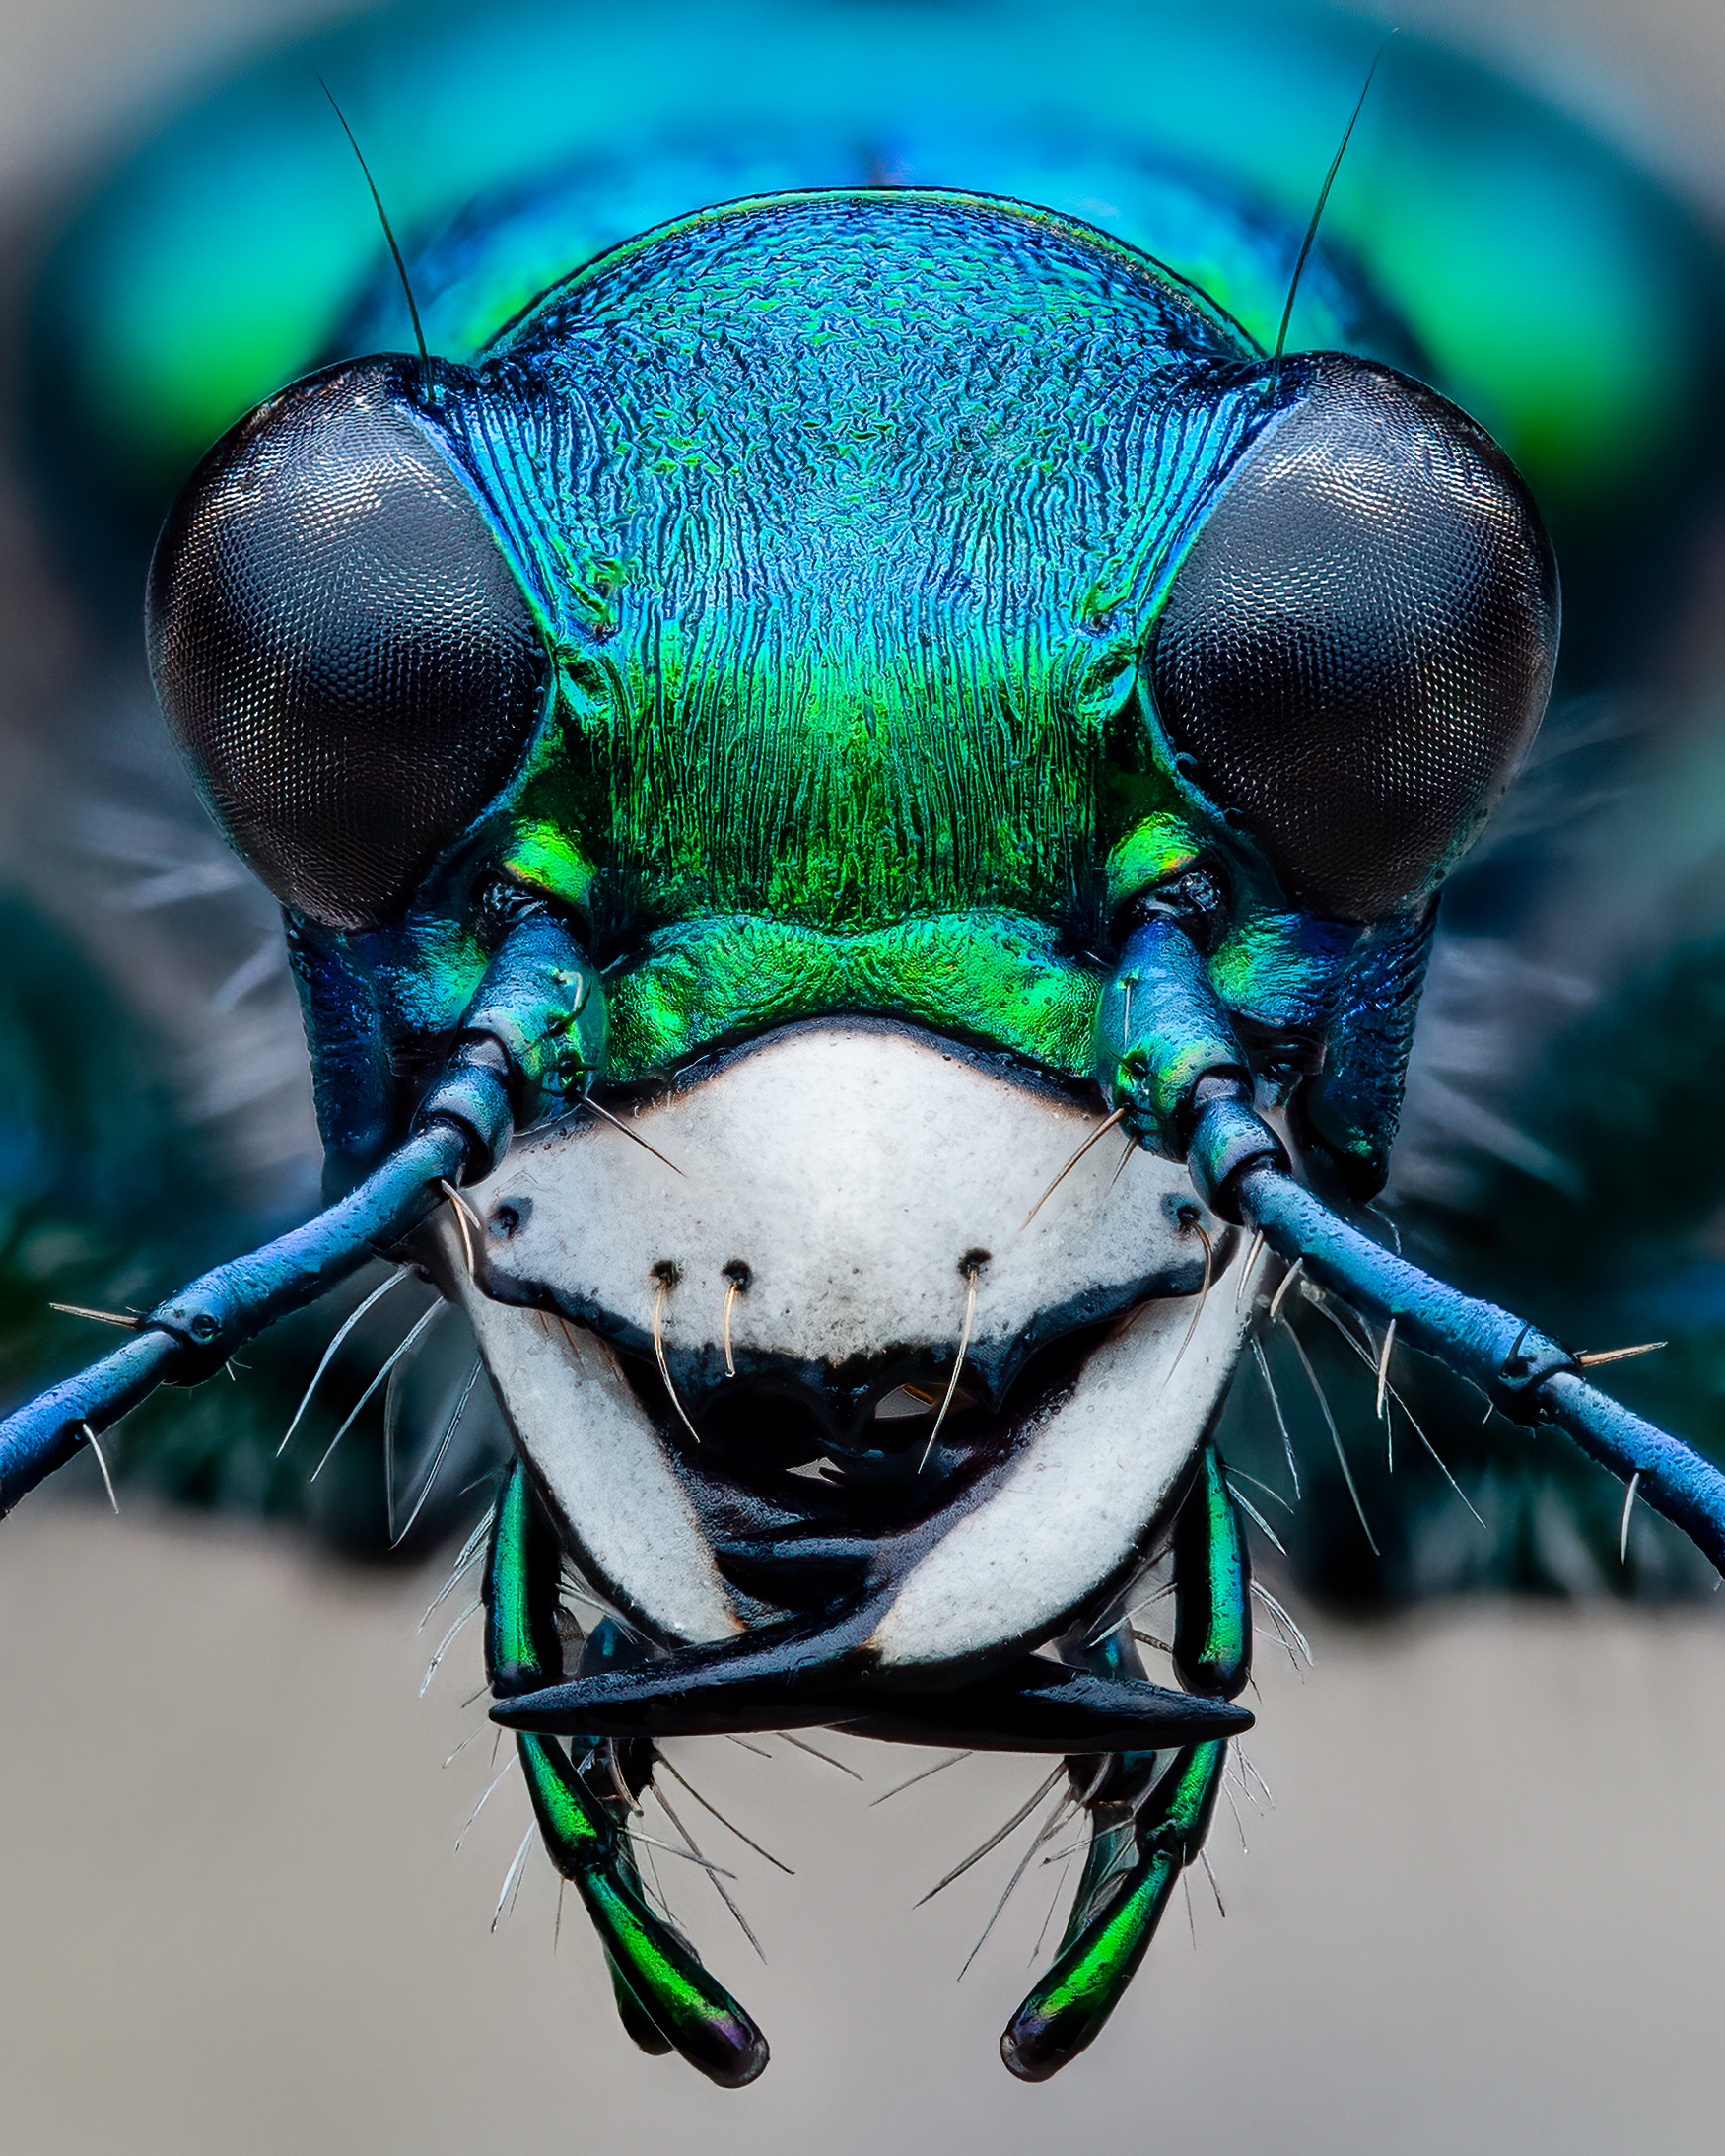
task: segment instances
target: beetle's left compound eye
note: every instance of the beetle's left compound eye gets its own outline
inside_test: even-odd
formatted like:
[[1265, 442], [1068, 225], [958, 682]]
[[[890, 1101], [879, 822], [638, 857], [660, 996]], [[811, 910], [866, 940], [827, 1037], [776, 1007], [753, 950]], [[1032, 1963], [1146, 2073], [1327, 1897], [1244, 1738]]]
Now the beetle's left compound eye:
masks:
[[152, 567], [149, 607], [150, 660], [166, 718], [205, 803], [231, 843], [277, 897], [332, 929], [362, 929], [383, 920], [495, 795], [520, 758], [544, 706], [549, 661], [525, 596], [470, 490], [407, 407], [401, 368], [386, 360], [350, 365], [296, 385], [239, 424], [207, 457], [169, 519]]
[[1175, 579], [1156, 630], [1149, 678], [1170, 744], [1189, 756], [1200, 788], [1255, 836], [1298, 903], [1331, 918], [1367, 923], [1416, 906], [1472, 841], [1523, 756], [1545, 709], [1558, 625], [1554, 569], [1536, 509], [1506, 456], [1463, 414], [1414, 381], [1340, 354], [1287, 363], [1287, 397], [1227, 475]]

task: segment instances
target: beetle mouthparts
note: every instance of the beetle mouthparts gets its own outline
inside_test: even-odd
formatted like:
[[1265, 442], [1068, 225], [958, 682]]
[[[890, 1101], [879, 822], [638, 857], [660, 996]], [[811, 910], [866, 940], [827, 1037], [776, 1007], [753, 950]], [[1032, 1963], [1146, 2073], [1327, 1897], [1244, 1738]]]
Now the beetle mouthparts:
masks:
[[[705, 1648], [791, 1622], [816, 1625], [823, 1642], [814, 1689], [844, 1689], [836, 1607], [883, 1679], [909, 1694], [999, 1672], [1079, 1621], [1141, 1570], [1216, 1413], [1259, 1305], [1234, 1275], [1241, 1239], [1219, 1222], [1199, 1233], [1201, 1208], [1181, 1167], [1134, 1148], [1120, 1177], [1110, 1148], [1097, 1148], [1022, 1234], [1026, 1208], [1101, 1117], [1058, 1086], [905, 1026], [834, 1020], [796, 1026], [747, 1046], [635, 1118], [687, 1172], [678, 1179], [605, 1124], [578, 1118], [518, 1141], [500, 1168], [470, 1192], [486, 1232], [473, 1270], [447, 1216], [421, 1247], [470, 1318], [498, 1394], [568, 1558], [601, 1598], [659, 1648]], [[826, 1700], [813, 1723], [868, 1712], [867, 1701]]]
[[1253, 1714], [1235, 1704], [1180, 1692], [1139, 1679], [1099, 1675], [1035, 1655], [1021, 1656], [1000, 1674], [957, 1685], [932, 1683], [925, 1671], [921, 1690], [882, 1680], [857, 1653], [858, 1615], [823, 1628], [794, 1628], [774, 1639], [759, 1634], [720, 1649], [692, 1649], [635, 1668], [608, 1669], [587, 1678], [497, 1702], [490, 1713], [504, 1727], [549, 1734], [653, 1739], [842, 1725], [860, 1734], [945, 1747], [1065, 1755], [1154, 1750], [1234, 1736], [1253, 1726]]

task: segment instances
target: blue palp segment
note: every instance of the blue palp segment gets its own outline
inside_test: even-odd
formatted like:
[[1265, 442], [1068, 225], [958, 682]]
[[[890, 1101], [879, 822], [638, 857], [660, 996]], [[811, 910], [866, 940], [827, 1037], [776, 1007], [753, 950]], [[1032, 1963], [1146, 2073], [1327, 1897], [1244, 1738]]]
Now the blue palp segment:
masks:
[[592, 990], [591, 970], [566, 924], [541, 907], [529, 906], [515, 920], [480, 982], [451, 1058], [420, 1102], [415, 1130], [362, 1182], [312, 1219], [257, 1250], [211, 1270], [139, 1321], [138, 1336], [99, 1363], [47, 1390], [0, 1426], [0, 1515], [163, 1382], [193, 1384], [213, 1374], [240, 1346], [271, 1323], [313, 1301], [377, 1254], [393, 1246], [445, 1201], [447, 1186], [475, 1179], [507, 1148], [517, 1108], [532, 1116], [565, 1080], [577, 1084], [602, 1038], [602, 1001]]
[[1684, 1532], [1725, 1573], [1725, 1472], [1584, 1382], [1571, 1353], [1505, 1309], [1450, 1287], [1350, 1227], [1289, 1174], [1282, 1144], [1250, 1106], [1249, 1091], [1230, 1067], [1226, 1015], [1205, 984], [1194, 947], [1177, 922], [1158, 916], [1138, 931], [1129, 946], [1137, 972], [1166, 991], [1182, 1016], [1176, 1028], [1153, 1021], [1135, 1030], [1136, 1068], [1120, 1061], [1118, 1085], [1153, 1126], [1160, 1144], [1180, 1146], [1183, 1121], [1191, 1124], [1185, 1158], [1199, 1191], [1219, 1214], [1261, 1231], [1270, 1247], [1361, 1313], [1397, 1324], [1398, 1336], [1474, 1383], [1512, 1421], [1554, 1423], [1593, 1458], [1623, 1479], [1640, 1476], [1639, 1494]]
[[1098, 1022], [1098, 1078], [1111, 1105], [1131, 1104], [1130, 1126], [1172, 1157], [1178, 1157], [1189, 1126], [1194, 1092], [1200, 1081], [1220, 1072], [1246, 1081], [1251, 1071], [1202, 957], [1182, 923], [1165, 912], [1155, 912], [1130, 935], [1103, 1001]]
[[[1639, 1496], [1683, 1530], [1715, 1566], [1725, 1573], [1725, 1473], [1688, 1446], [1586, 1383], [1571, 1353], [1498, 1305], [1463, 1293], [1407, 1262], [1346, 1223], [1288, 1175], [1249, 1160], [1237, 1172], [1218, 1179], [1233, 1208], [1284, 1259], [1301, 1262], [1306, 1277], [1365, 1315], [1396, 1323], [1399, 1340], [1429, 1354], [1478, 1387], [1506, 1417], [1526, 1425], [1552, 1423], [1595, 1460], [1625, 1481], [1637, 1475]], [[1194, 1137], [1191, 1164], [1208, 1188], [1219, 1188], [1204, 1161], [1211, 1140], [1232, 1142], [1234, 1117], [1206, 1112]]]
[[86, 1426], [99, 1435], [163, 1382], [194, 1383], [213, 1373], [234, 1350], [275, 1320], [308, 1304], [405, 1234], [445, 1200], [441, 1184], [461, 1175], [469, 1145], [466, 1133], [445, 1122], [428, 1128], [399, 1148], [364, 1184], [317, 1217], [253, 1252], [216, 1268], [140, 1322], [140, 1334], [101, 1361], [41, 1394], [0, 1425], [0, 1517], [86, 1442]]
[[130, 1340], [97, 1363], [54, 1386], [0, 1425], [0, 1517], [48, 1476], [69, 1462], [85, 1444], [86, 1426], [99, 1434], [144, 1399], [169, 1376], [183, 1351], [170, 1334], [149, 1330]]

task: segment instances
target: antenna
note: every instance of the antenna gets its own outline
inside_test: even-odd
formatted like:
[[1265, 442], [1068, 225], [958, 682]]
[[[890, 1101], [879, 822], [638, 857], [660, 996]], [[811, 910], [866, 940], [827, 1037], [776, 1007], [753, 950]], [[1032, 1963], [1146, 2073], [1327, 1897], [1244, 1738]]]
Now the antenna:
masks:
[[420, 359], [425, 392], [429, 397], [431, 385], [429, 355], [420, 316], [405, 261], [397, 243], [376, 182], [355, 135], [327, 84], [319, 73], [316, 78], [355, 155], [367, 184], [405, 296]]
[[1277, 384], [1295, 299], [1333, 187], [1383, 55], [1396, 32], [1393, 28], [1375, 51], [1350, 116], [1323, 181], [1291, 275], [1273, 357], [1270, 391], [1274, 397]]

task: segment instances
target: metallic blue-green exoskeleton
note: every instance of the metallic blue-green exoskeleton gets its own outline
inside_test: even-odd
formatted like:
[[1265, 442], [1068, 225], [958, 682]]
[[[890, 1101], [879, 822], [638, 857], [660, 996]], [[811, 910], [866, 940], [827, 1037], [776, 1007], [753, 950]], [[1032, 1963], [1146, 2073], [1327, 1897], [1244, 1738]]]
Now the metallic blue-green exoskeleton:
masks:
[[[571, 268], [467, 360], [401, 351], [329, 365], [255, 407], [207, 454], [167, 523], [150, 581], [151, 659], [168, 722], [211, 815], [284, 908], [327, 1149], [328, 1211], [161, 1303], [107, 1360], [46, 1393], [0, 1428], [5, 1507], [163, 1381], [189, 1383], [380, 1251], [421, 1268], [469, 1318], [516, 1446], [492, 1523], [484, 1595], [494, 1719], [515, 1732], [545, 1847], [599, 1930], [630, 2035], [735, 2086], [766, 2064], [762, 2035], [643, 1895], [626, 1825], [661, 1739], [802, 1728], [1058, 1756], [1092, 1840], [1063, 1939], [1001, 2040], [1012, 2072], [1046, 2078], [1103, 2027], [1208, 1829], [1250, 1668], [1250, 1564], [1214, 1429], [1234, 1367], [1299, 1277], [1352, 1313], [1384, 1382], [1398, 1345], [1440, 1357], [1512, 1420], [1559, 1426], [1725, 1565], [1725, 1477], [1589, 1386], [1569, 1349], [1409, 1265], [1348, 1217], [1383, 1182], [1440, 885], [1509, 783], [1542, 717], [1556, 650], [1557, 578], [1534, 500], [1494, 441], [1414, 375], [1345, 351], [1270, 352], [1196, 282], [1076, 217], [991, 195], [882, 184], [772, 193], [701, 209]], [[1172, 1561], [1171, 1684], [1147, 1676], [1129, 1615], [1147, 1569]], [[558, 1609], [567, 1578], [612, 1613], [576, 1649]]]

